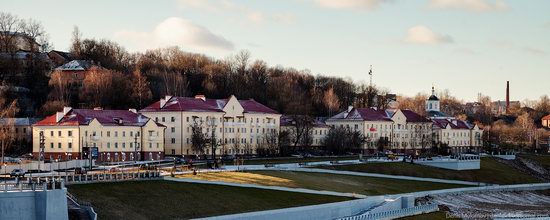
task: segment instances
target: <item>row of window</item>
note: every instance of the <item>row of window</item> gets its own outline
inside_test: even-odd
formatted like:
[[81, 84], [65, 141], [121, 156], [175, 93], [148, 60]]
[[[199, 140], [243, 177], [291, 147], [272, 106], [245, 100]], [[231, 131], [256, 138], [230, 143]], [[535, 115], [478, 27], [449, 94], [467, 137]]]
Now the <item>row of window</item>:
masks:
[[[220, 124], [222, 122], [232, 122], [247, 123], [247, 118], [238, 117], [237, 119], [238, 119], [236, 122], [234, 118], [225, 118], [220, 117], [219, 120]], [[186, 117], [186, 122], [190, 122], [190, 119], [193, 119], [193, 121], [203, 122], [202, 117], [193, 117], [195, 116], [189, 117], [190, 116]], [[275, 119], [266, 118], [262, 118], [262, 123], [272, 123], [276, 123]], [[256, 122], [257, 123], [261, 123], [260, 122], [259, 118], [251, 118], [250, 123], [252, 124], [255, 120]], [[211, 122], [213, 118], [216, 123], [216, 119], [209, 116], [206, 117], [206, 122]], [[160, 122], [166, 122], [166, 117], [160, 117]], [[174, 116], [170, 117], [170, 122], [175, 122], [176, 120]], [[155, 117], [155, 121], [159, 123], [159, 117]]]

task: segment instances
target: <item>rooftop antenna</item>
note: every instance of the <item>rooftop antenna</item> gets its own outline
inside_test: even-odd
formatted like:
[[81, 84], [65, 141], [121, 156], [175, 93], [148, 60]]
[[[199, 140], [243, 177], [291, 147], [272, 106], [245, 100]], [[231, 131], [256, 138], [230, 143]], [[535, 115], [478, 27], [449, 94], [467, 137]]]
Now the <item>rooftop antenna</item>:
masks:
[[369, 73], [370, 81], [370, 86], [372, 89], [372, 65], [370, 65], [370, 69], [368, 75]]

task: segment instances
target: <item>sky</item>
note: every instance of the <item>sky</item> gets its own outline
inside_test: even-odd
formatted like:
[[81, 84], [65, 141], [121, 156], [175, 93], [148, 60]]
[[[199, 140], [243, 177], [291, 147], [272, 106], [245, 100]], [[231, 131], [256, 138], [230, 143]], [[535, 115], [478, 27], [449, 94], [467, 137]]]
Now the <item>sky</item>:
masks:
[[85, 38], [107, 39], [116, 41], [131, 52], [177, 45], [185, 51], [205, 54], [222, 60], [243, 50], [248, 50], [254, 59], [264, 60], [271, 66], [279, 65], [309, 71], [315, 75], [340, 76], [359, 82], [369, 83], [368, 70], [373, 65], [373, 83], [398, 94], [412, 96], [418, 93], [429, 93], [433, 84], [437, 90], [448, 90], [451, 94], [465, 101], [476, 100], [478, 93], [491, 96], [493, 100], [504, 100], [506, 81], [510, 81], [512, 100], [536, 99], [550, 93], [550, 1], [544, 0], [278, 0], [159, 0], [155, 1], [123, 0], [112, 1], [106, 0], [83, 1], [79, 0], [0, 0], [0, 11], [11, 13], [25, 19], [30, 18], [41, 21], [57, 50], [68, 50], [74, 26], [78, 26]]

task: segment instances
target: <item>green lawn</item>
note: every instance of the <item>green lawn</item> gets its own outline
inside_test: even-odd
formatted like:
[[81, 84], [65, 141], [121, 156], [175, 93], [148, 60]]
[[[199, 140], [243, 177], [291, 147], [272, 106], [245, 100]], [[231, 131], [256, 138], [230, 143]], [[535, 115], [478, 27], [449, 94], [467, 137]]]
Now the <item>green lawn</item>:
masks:
[[470, 181], [479, 182], [499, 184], [515, 184], [540, 182], [538, 179], [523, 173], [509, 166], [499, 162], [492, 158], [482, 158], [481, 163], [481, 169], [479, 170], [455, 171], [420, 165], [400, 162], [392, 163], [373, 163], [349, 165], [322, 167], [321, 168], [362, 172], [377, 173], [395, 175], [413, 176], [420, 177], [445, 179]]
[[141, 181], [137, 182], [102, 183], [81, 185], [69, 185], [67, 189], [80, 200], [91, 202], [100, 219], [131, 219], [135, 220], [150, 219], [185, 219], [221, 215], [255, 211], [275, 209], [318, 204], [336, 202], [348, 200], [348, 198], [269, 190], [202, 184], [181, 183], [165, 181]]
[[321, 157], [299, 158], [284, 158], [262, 159], [256, 159], [246, 160], [244, 161], [244, 165], [252, 165], [273, 164], [295, 163], [308, 162], [330, 161], [355, 160], [357, 160], [360, 158], [357, 156], [341, 156], [337, 157]]
[[365, 177], [359, 176], [301, 172], [279, 171], [252, 171], [250, 172], [232, 172], [210, 173], [204, 173], [197, 175], [184, 175], [179, 177], [199, 179], [203, 180], [242, 183], [272, 186], [279, 186], [295, 188], [303, 188], [317, 190], [321, 190], [368, 195], [376, 195], [393, 194], [450, 188], [465, 187], [467, 186], [419, 181], [400, 180], [384, 178]]

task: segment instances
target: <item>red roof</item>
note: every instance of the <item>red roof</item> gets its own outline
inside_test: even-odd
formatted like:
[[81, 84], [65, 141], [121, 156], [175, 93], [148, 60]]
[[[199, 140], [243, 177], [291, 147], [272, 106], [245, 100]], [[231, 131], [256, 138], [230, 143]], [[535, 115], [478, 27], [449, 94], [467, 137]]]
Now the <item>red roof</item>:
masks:
[[550, 120], [550, 114], [545, 116], [540, 120]]
[[[223, 109], [229, 99], [203, 99], [191, 97], [171, 97], [161, 109], [160, 106], [160, 101], [156, 102], [140, 111], [145, 112], [168, 111], [180, 111], [203, 112], [223, 112]], [[238, 100], [243, 108], [245, 113], [252, 113], [275, 114], [279, 114], [278, 112], [253, 100]]]
[[406, 110], [401, 110], [405, 116], [407, 122], [431, 122], [430, 120], [425, 117], [422, 116], [411, 110], [405, 109]]
[[62, 119], [58, 122], [56, 122], [56, 114], [47, 117], [44, 119], [36, 123], [35, 126], [41, 126], [56, 125], [67, 126], [88, 125], [94, 118], [103, 125], [118, 126], [142, 126], [146, 124], [150, 119], [140, 114], [135, 113], [127, 110], [104, 110], [82, 109], [72, 109], [64, 115]]
[[448, 124], [451, 128], [452, 129], [471, 129], [470, 125], [469, 125], [464, 121], [459, 120], [455, 120], [455, 124], [450, 121], [446, 119], [434, 119], [433, 122], [434, 125], [444, 129], [445, 128], [446, 128]]

